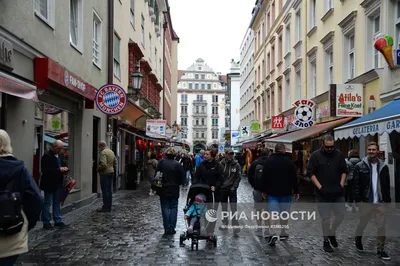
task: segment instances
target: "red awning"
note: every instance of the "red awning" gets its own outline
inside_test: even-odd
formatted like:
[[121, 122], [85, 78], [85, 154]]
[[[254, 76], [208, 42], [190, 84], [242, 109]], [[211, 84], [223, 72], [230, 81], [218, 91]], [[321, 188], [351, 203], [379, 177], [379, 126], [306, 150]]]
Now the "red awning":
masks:
[[35, 86], [13, 76], [0, 71], [0, 92], [1, 92], [18, 97], [31, 100], [38, 102], [38, 98]]

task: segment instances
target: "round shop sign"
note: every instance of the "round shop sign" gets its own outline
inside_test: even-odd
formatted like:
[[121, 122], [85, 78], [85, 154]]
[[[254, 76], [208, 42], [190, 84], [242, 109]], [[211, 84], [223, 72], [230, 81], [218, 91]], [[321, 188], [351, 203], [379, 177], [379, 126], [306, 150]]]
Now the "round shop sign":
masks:
[[300, 100], [295, 103], [296, 107], [295, 112], [295, 120], [293, 123], [296, 127], [304, 129], [313, 126], [315, 122], [314, 121], [315, 104], [313, 101], [309, 100]]
[[125, 91], [119, 86], [114, 84], [108, 84], [103, 86], [97, 91], [96, 96], [96, 104], [98, 108], [104, 113], [110, 115], [114, 115], [120, 113], [125, 107], [127, 103], [127, 99]]

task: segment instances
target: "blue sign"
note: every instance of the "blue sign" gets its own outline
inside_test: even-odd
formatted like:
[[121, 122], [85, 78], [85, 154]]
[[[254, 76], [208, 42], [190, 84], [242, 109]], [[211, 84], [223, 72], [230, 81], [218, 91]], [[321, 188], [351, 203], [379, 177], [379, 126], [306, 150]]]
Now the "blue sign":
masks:
[[396, 65], [400, 65], [400, 49], [396, 49]]
[[219, 150], [222, 151], [224, 150], [224, 146], [219, 146]]

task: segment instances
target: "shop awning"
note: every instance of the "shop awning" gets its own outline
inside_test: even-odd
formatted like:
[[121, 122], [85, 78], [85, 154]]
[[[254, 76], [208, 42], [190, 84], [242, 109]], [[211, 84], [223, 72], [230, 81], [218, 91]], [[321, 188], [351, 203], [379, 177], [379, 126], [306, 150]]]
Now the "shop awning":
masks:
[[250, 148], [248, 149], [253, 149], [257, 148], [258, 144], [262, 138], [268, 136], [272, 134], [273, 133], [269, 133], [265, 134], [261, 134], [258, 136], [250, 140], [248, 140], [240, 144], [236, 144], [238, 145], [241, 145], [243, 149], [245, 149]]
[[38, 102], [38, 98], [36, 88], [35, 86], [29, 83], [1, 71], [0, 72], [0, 92], [1, 92], [18, 97], [31, 100]]
[[264, 140], [267, 148], [274, 149], [275, 144], [280, 143], [285, 144], [286, 150], [288, 152], [292, 152], [292, 143], [295, 142], [306, 139], [318, 136], [326, 132], [351, 120], [353, 118], [349, 117], [348, 118], [344, 118], [324, 123], [314, 125], [314, 126], [304, 129], [295, 131], [282, 135]]
[[344, 139], [378, 134], [389, 133], [395, 131], [400, 132], [400, 99], [398, 99], [386, 105], [371, 113], [342, 126], [335, 129], [335, 139]]

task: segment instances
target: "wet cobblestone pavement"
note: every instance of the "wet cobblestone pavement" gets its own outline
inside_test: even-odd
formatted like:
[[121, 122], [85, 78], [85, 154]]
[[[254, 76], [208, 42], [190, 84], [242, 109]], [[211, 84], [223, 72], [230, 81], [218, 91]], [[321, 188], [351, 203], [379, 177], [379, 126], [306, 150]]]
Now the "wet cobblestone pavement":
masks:
[[[65, 216], [65, 221], [70, 225], [66, 228], [47, 231], [40, 229], [41, 223], [30, 235], [30, 251], [18, 258], [17, 265], [71, 265], [75, 266], [86, 265], [238, 265], [400, 265], [400, 237], [388, 237], [387, 250], [392, 257], [392, 261], [384, 262], [375, 255], [375, 241], [373, 237], [366, 237], [364, 245], [365, 253], [359, 253], [354, 249], [353, 240], [354, 228], [345, 221], [340, 228], [344, 233], [349, 232], [347, 237], [339, 236], [339, 248], [329, 255], [322, 250], [321, 238], [304, 234], [291, 235], [288, 240], [279, 242], [275, 247], [270, 247], [260, 233], [255, 230], [243, 230], [235, 237], [230, 229], [222, 232], [218, 230], [218, 223], [215, 232], [218, 238], [217, 248], [200, 240], [198, 251], [191, 251], [189, 239], [184, 247], [179, 247], [179, 234], [185, 230], [182, 210], [185, 203], [187, 191], [182, 190], [179, 206], [178, 215], [177, 235], [163, 237], [163, 232], [159, 198], [155, 196], [149, 196], [147, 188], [142, 188], [136, 191], [121, 191], [115, 195], [114, 206], [112, 213], [98, 213], [94, 210], [100, 206], [100, 200]], [[252, 189], [244, 177], [239, 187], [238, 202], [252, 202]], [[319, 227], [312, 230], [320, 230]]]

